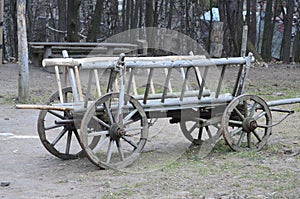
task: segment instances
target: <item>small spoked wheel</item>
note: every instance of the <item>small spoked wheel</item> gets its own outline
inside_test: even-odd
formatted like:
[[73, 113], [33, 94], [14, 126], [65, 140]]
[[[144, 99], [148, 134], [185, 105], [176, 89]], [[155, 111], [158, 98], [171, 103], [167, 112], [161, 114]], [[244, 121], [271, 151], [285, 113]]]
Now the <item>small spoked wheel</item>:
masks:
[[[140, 103], [132, 97], [128, 95], [124, 95], [124, 103], [122, 106], [122, 114], [119, 115], [118, 108], [121, 103], [119, 103], [119, 93], [110, 93], [103, 96], [90, 105], [82, 120], [81, 129], [81, 138], [84, 149], [91, 162], [100, 167], [105, 169], [109, 168], [118, 169], [125, 168], [134, 162], [138, 157], [145, 145], [148, 134], [148, 124], [147, 117]], [[88, 144], [89, 140], [99, 136], [101, 137], [95, 148], [91, 148]]]
[[218, 124], [207, 126], [203, 126], [201, 121], [181, 121], [180, 124], [181, 129], [185, 137], [191, 142], [196, 145], [200, 145], [205, 142], [216, 143], [219, 138], [220, 138], [221, 134], [220, 128], [218, 125]]
[[229, 147], [235, 151], [259, 151], [266, 145], [267, 141], [271, 134], [272, 118], [271, 112], [268, 106], [265, 101], [261, 98], [257, 96], [253, 95], [243, 95], [238, 97], [231, 101], [225, 110], [224, 114], [223, 114], [221, 126], [222, 126], [222, 133], [225, 140]]
[[[39, 114], [37, 127], [39, 136], [41, 141], [44, 146], [49, 152], [55, 156], [65, 160], [70, 159], [75, 159], [82, 155], [83, 151], [80, 144], [80, 137], [78, 131], [79, 126], [74, 125], [74, 118], [73, 111], [46, 110], [42, 110]], [[64, 103], [73, 103], [73, 93], [71, 87], [67, 87], [62, 89]], [[50, 96], [46, 103], [47, 105], [56, 104], [54, 103], [60, 104], [60, 99], [58, 91]], [[99, 139], [96, 138], [90, 143], [92, 148]]]

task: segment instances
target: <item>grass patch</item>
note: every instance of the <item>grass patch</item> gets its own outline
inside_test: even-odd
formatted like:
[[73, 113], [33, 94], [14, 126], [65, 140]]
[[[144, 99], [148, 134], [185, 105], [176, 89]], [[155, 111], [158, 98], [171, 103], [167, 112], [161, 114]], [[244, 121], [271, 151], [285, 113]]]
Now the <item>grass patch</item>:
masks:
[[264, 160], [264, 159], [263, 155], [259, 152], [255, 151], [243, 151], [239, 152], [235, 153], [235, 154], [237, 157], [247, 159], [251, 161], [260, 161]]
[[10, 96], [4, 96], [0, 98], [1, 99], [0, 102], [1, 105], [12, 105], [16, 103], [16, 97]]

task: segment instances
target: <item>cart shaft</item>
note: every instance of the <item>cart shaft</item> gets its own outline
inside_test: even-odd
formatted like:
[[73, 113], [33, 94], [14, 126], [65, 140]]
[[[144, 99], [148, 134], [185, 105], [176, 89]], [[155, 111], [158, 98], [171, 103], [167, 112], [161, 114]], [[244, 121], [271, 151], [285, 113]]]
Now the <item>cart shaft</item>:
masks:
[[267, 102], [267, 105], [270, 107], [278, 106], [283, 105], [293, 104], [300, 103], [300, 98], [292, 98], [288, 99], [276, 100]]

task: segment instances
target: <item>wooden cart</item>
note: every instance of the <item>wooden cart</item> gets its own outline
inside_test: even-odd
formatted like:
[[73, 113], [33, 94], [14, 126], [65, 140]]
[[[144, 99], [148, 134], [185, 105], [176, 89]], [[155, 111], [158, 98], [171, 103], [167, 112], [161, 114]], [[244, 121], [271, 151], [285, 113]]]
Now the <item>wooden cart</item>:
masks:
[[[254, 60], [251, 53], [247, 57], [208, 59], [202, 56], [131, 57], [127, 57], [123, 54], [118, 57], [103, 57], [80, 59], [65, 58], [59, 59], [45, 59], [43, 63], [44, 67], [55, 67], [58, 85], [58, 91], [51, 95], [46, 105], [18, 105], [17, 108], [41, 109], [38, 120], [38, 133], [42, 143], [49, 152], [62, 159], [74, 159], [85, 155], [96, 165], [102, 168], [123, 168], [133, 163], [139, 156], [147, 142], [149, 125], [151, 126], [151, 119], [160, 118], [169, 118], [171, 123], [179, 123], [184, 136], [190, 141], [196, 144], [207, 142], [215, 143], [222, 136], [230, 148], [236, 151], [251, 150], [261, 150], [270, 136], [273, 125], [272, 120], [271, 107], [280, 105], [300, 102], [300, 98], [268, 102], [255, 95], [243, 95], [244, 87], [248, 72]], [[62, 88], [58, 67], [65, 67], [69, 77], [70, 87]], [[82, 81], [79, 77], [79, 72], [89, 71], [87, 87], [82, 92]], [[224, 80], [228, 68], [230, 68], [230, 75], [233, 84], [230, 88]], [[145, 82], [143, 86], [137, 89], [136, 78], [142, 78]], [[207, 86], [210, 80], [216, 85], [214, 91]], [[99, 79], [99, 70], [103, 71], [106, 75]], [[174, 81], [174, 73], [179, 74], [179, 80]], [[155, 84], [158, 77], [161, 81], [160, 85]], [[275, 110], [285, 112], [289, 115], [293, 111]], [[94, 98], [94, 92], [98, 93], [98, 97]], [[105, 80], [107, 87], [103, 90]]]

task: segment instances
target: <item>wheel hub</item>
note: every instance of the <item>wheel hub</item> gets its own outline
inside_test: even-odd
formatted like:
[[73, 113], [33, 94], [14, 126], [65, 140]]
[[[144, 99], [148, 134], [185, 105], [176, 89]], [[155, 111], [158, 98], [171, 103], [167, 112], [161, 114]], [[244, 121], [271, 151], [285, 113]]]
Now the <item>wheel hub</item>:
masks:
[[258, 125], [255, 119], [253, 118], [246, 118], [243, 122], [243, 128], [246, 132], [250, 132], [254, 131], [257, 127], [258, 129]]
[[110, 128], [109, 132], [110, 136], [113, 140], [117, 140], [121, 138], [121, 137], [125, 135], [125, 131], [122, 129], [121, 128], [118, 124], [113, 124]]

